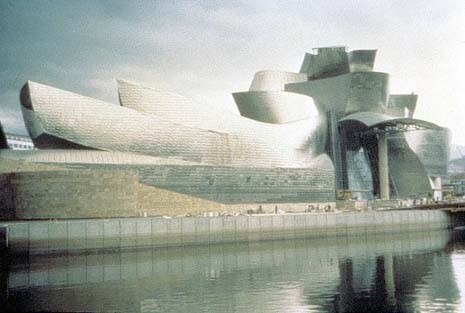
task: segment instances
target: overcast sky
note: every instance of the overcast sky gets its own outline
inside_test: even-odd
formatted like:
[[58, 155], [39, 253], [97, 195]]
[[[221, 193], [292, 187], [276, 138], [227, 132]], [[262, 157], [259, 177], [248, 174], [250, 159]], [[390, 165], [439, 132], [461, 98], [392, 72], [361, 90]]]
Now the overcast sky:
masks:
[[465, 69], [465, 0], [435, 1], [295, 1], [158, 1], [15, 1], [0, 0], [0, 120], [7, 132], [25, 132], [19, 108], [18, 93], [27, 79], [116, 103], [117, 97], [115, 78], [124, 78], [173, 91], [203, 102], [236, 110], [231, 93], [247, 90], [254, 73], [265, 68], [298, 72], [305, 52], [310, 52], [313, 47], [344, 45], [350, 49], [373, 48], [378, 49], [375, 70], [390, 73], [390, 93], [409, 93], [413, 91], [419, 95], [416, 117], [429, 120], [452, 129], [454, 143], [465, 145], [465, 104], [463, 100]]

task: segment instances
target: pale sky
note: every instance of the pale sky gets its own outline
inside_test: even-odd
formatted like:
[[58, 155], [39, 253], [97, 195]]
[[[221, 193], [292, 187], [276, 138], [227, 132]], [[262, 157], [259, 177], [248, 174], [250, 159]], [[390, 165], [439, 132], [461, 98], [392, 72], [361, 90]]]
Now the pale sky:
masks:
[[32, 80], [115, 103], [117, 103], [116, 78], [124, 78], [182, 94], [197, 101], [236, 110], [231, 93], [247, 90], [255, 72], [264, 69], [273, 69], [298, 72], [305, 53], [316, 47], [343, 45], [351, 49], [378, 49], [375, 71], [389, 72], [391, 93], [409, 93], [413, 91], [419, 95], [416, 116], [450, 128], [453, 133], [453, 143], [465, 145], [465, 104], [463, 100], [465, 69], [465, 0], [427, 1], [326, 1], [160, 1], [15, 1], [0, 0], [0, 121], [7, 132], [25, 133], [18, 100], [19, 90], [26, 80]]

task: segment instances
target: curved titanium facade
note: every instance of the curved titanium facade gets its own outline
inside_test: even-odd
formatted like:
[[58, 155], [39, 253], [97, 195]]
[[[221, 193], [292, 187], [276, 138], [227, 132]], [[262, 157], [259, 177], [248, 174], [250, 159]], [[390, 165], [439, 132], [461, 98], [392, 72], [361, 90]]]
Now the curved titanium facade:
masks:
[[[63, 151], [48, 150], [29, 156], [29, 162], [44, 162], [113, 168], [124, 165], [136, 169], [141, 183], [224, 203], [297, 202], [332, 200], [338, 189], [350, 189], [357, 198], [369, 198], [390, 196], [401, 197], [424, 195], [440, 189], [439, 184], [429, 183], [446, 174], [450, 136], [448, 131], [434, 124], [413, 118], [417, 95], [389, 95], [389, 74], [372, 71], [377, 50], [357, 50], [348, 52], [342, 47], [317, 48], [315, 54], [306, 54], [299, 73], [276, 71], [262, 71], [256, 73], [248, 91], [233, 93], [240, 115], [234, 114], [218, 107], [200, 104], [179, 95], [122, 80], [118, 80], [119, 106], [33, 82], [26, 83], [20, 95], [24, 120], [34, 144], [41, 149], [63, 149], [76, 155], [65, 157]], [[403, 116], [406, 108], [409, 112], [408, 116]]]
[[168, 120], [173, 120], [174, 122], [190, 126], [221, 131], [227, 131], [227, 128], [222, 128], [229, 123], [231, 118], [235, 118], [232, 113], [215, 107], [197, 103], [192, 100], [178, 94], [140, 85], [135, 83], [123, 80], [118, 80], [118, 93], [121, 106], [140, 112], [158, 116]]
[[388, 147], [389, 167], [391, 190], [391, 195], [400, 198], [421, 198], [428, 197], [432, 190], [428, 178], [428, 174], [419, 157], [410, 147], [406, 141], [403, 133], [388, 136]]
[[389, 80], [388, 74], [375, 72], [354, 72], [328, 78], [312, 80], [306, 82], [287, 84], [284, 89], [289, 92], [293, 92], [306, 95], [312, 97], [320, 111], [325, 112], [332, 110], [338, 112], [338, 116], [342, 117], [348, 114], [363, 111], [379, 112], [380, 113], [385, 112], [385, 108], [388, 96]]
[[[120, 80], [119, 90], [121, 105], [142, 111], [174, 123], [215, 132], [223, 132], [242, 139], [257, 143], [256, 147], [250, 149], [250, 153], [259, 148], [259, 144], [262, 139], [267, 143], [277, 144], [277, 148], [271, 148], [276, 151], [269, 154], [277, 153], [280, 148], [286, 150], [280, 153], [289, 157], [292, 162], [292, 154], [303, 163], [294, 163], [304, 167], [307, 161], [323, 153], [326, 143], [326, 120], [316, 112], [310, 98], [292, 94], [287, 95], [287, 99], [291, 98], [306, 102], [305, 109], [308, 113], [304, 119], [283, 125], [272, 125], [261, 122], [266, 118], [260, 117], [254, 120], [236, 115], [229, 112], [217, 111], [210, 107], [203, 107], [191, 101], [177, 102], [166, 97], [158, 91], [152, 88], [125, 82], [124, 86]], [[277, 101], [268, 97], [270, 110]], [[245, 160], [246, 163], [255, 164], [256, 160]], [[136, 103], [145, 103], [143, 110]], [[297, 106], [300, 104], [295, 102], [291, 104]], [[286, 167], [295, 165], [288, 163]], [[243, 155], [236, 155], [240, 159]]]
[[295, 73], [279, 71], [268, 71], [261, 71], [256, 73], [249, 89], [250, 91], [233, 93], [234, 99], [241, 115], [257, 121], [274, 124], [283, 124], [318, 116], [318, 113], [311, 97], [290, 93], [284, 91], [286, 84], [307, 81], [307, 75], [303, 73]]
[[[271, 166], [294, 167], [301, 167], [311, 163], [312, 159], [324, 152], [324, 121], [317, 117], [307, 120], [284, 125], [270, 125], [241, 118], [243, 122], [231, 118], [229, 126], [220, 130], [208, 129], [208, 122], [203, 129], [197, 124], [181, 124], [170, 120], [168, 114], [161, 116], [143, 113], [124, 107], [114, 105], [36, 83], [31, 82], [27, 84], [34, 110], [23, 107], [24, 120], [31, 121], [27, 126], [33, 141], [44, 135], [53, 136], [83, 146], [101, 150], [132, 152], [155, 156], [173, 158], [216, 165], [250, 166], [267, 167]], [[225, 132], [229, 129], [236, 131]]]
[[387, 129], [392, 131], [397, 128], [403, 129], [407, 126], [419, 127], [418, 129], [399, 133], [391, 133], [388, 138], [389, 156], [389, 169], [392, 188], [391, 192], [393, 196], [404, 198], [421, 195], [423, 197], [431, 193], [431, 187], [428, 181], [435, 181], [437, 177], [447, 176], [447, 168], [449, 157], [450, 133], [448, 129], [442, 128], [432, 123], [426, 121], [409, 118], [403, 118], [393, 117], [386, 114], [377, 114], [369, 112], [361, 112], [347, 116], [340, 121], [342, 126], [351, 129], [351, 125], [348, 124], [357, 122], [365, 127], [364, 133], [369, 129]]
[[336, 76], [350, 72], [348, 57], [344, 47], [329, 47], [327, 48], [315, 48], [317, 54], [312, 54], [306, 53], [303, 63], [300, 70], [300, 73], [306, 73], [310, 79], [318, 79]]
[[348, 52], [348, 56], [350, 69], [351, 72], [357, 72], [372, 71], [374, 66], [377, 50], [356, 50]]
[[429, 175], [434, 176], [447, 176], [447, 169], [450, 156], [450, 145], [451, 135], [450, 130], [443, 128], [437, 129], [419, 130], [405, 133], [405, 137], [409, 146], [418, 157]]
[[351, 78], [347, 103], [345, 114], [350, 114], [356, 112], [384, 112], [388, 96], [389, 77], [386, 73], [370, 72], [356, 72], [350, 74]]
[[258, 121], [275, 124], [282, 124], [310, 118], [318, 115], [317, 110], [311, 98], [293, 93], [274, 91], [249, 91], [245, 92], [233, 93], [233, 97], [242, 116]]
[[[367, 151], [368, 159], [371, 163], [373, 168], [372, 173], [373, 189], [376, 193], [379, 189], [379, 174], [377, 170], [379, 165], [376, 133], [386, 131], [388, 142], [388, 163], [391, 191], [391, 196], [396, 198], [421, 197], [427, 196], [431, 191], [428, 177], [432, 174], [427, 168], [420, 147], [412, 147], [408, 139], [411, 138], [410, 142], [418, 142], [418, 135], [423, 132], [428, 133], [434, 133], [444, 130], [431, 122], [407, 118], [400, 118], [394, 117], [384, 114], [369, 112], [359, 112], [347, 116], [339, 121], [340, 125], [349, 136], [358, 136], [363, 133], [364, 139], [361, 141], [364, 142], [363, 148]], [[417, 130], [402, 132], [395, 131], [402, 131], [410, 126], [428, 128], [427, 130]], [[352, 167], [348, 158], [347, 165], [349, 175]], [[447, 148], [447, 141], [441, 141], [446, 145], [441, 148]], [[346, 155], [351, 155], [347, 150]]]
[[[306, 54], [300, 72], [309, 74], [309, 81], [285, 84], [285, 91], [307, 95], [313, 98], [319, 111], [328, 120], [328, 142], [327, 151], [335, 166], [336, 188], [345, 189], [372, 189], [375, 195], [379, 194], [377, 150], [378, 138], [372, 134], [363, 140], [364, 144], [358, 148], [351, 148], [358, 131], [371, 132], [368, 128], [373, 127], [372, 132], [378, 126], [386, 130], [390, 129], [395, 132], [407, 130], [406, 137], [413, 138], [416, 131], [409, 132], [414, 128], [437, 130], [438, 126], [428, 122], [412, 119], [417, 99], [416, 95], [389, 95], [389, 74], [372, 72], [376, 50], [360, 50], [347, 53], [343, 48], [319, 49], [317, 55]], [[443, 134], [430, 141], [435, 148], [421, 144], [410, 147], [411, 141], [422, 141], [422, 139], [410, 139], [408, 145], [404, 136], [392, 136], [388, 138], [388, 158], [391, 194], [398, 197], [407, 197], [413, 194], [425, 196], [431, 192], [430, 182], [432, 173], [445, 175], [445, 171], [437, 163], [444, 164], [447, 152], [437, 156], [439, 161], [433, 162], [431, 157], [426, 157], [429, 153], [421, 151], [439, 151], [441, 146], [444, 151], [448, 151], [449, 142]], [[355, 123], [348, 125], [344, 123], [350, 119]], [[403, 115], [406, 108], [409, 115]], [[397, 129], [397, 123], [401, 124], [401, 128]], [[350, 74], [346, 60], [350, 67]], [[368, 176], [367, 169], [371, 172]]]
[[412, 118], [415, 111], [418, 96], [414, 94], [408, 94], [406, 95], [389, 95], [387, 109], [390, 114], [395, 116]]
[[290, 83], [303, 82], [307, 80], [307, 75], [304, 73], [298, 73], [279, 71], [275, 71], [268, 70], [264, 71], [260, 71], [255, 74], [252, 82], [250, 86], [249, 91], [284, 91], [284, 85]]

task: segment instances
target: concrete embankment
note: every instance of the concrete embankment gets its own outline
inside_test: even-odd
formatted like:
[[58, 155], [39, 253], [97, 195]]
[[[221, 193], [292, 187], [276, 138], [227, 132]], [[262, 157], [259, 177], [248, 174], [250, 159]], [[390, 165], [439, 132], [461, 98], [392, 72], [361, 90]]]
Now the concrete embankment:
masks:
[[106, 219], [30, 221], [0, 222], [0, 228], [5, 246], [13, 253], [70, 253], [91, 250], [118, 249], [128, 249], [146, 247], [158, 247], [200, 245], [233, 242], [238, 242], [355, 235], [362, 236], [379, 233], [392, 233], [412, 231], [427, 231], [452, 227], [452, 219], [448, 213], [441, 211], [409, 210], [411, 211], [385, 211], [357, 213], [293, 214], [235, 216], [162, 218], [158, 217], [124, 218]]

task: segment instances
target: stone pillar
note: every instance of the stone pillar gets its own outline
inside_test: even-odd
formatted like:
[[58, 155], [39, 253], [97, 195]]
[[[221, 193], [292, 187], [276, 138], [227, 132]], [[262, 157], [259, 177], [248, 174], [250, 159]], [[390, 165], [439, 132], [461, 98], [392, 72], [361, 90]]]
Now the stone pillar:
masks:
[[379, 179], [380, 199], [385, 200], [389, 200], [390, 195], [389, 184], [389, 177], [388, 156], [387, 133], [380, 133], [377, 135], [378, 141], [378, 159]]
[[442, 200], [442, 178], [439, 176], [433, 177], [435, 176], [431, 177], [430, 178], [430, 184], [433, 190], [433, 200]]

